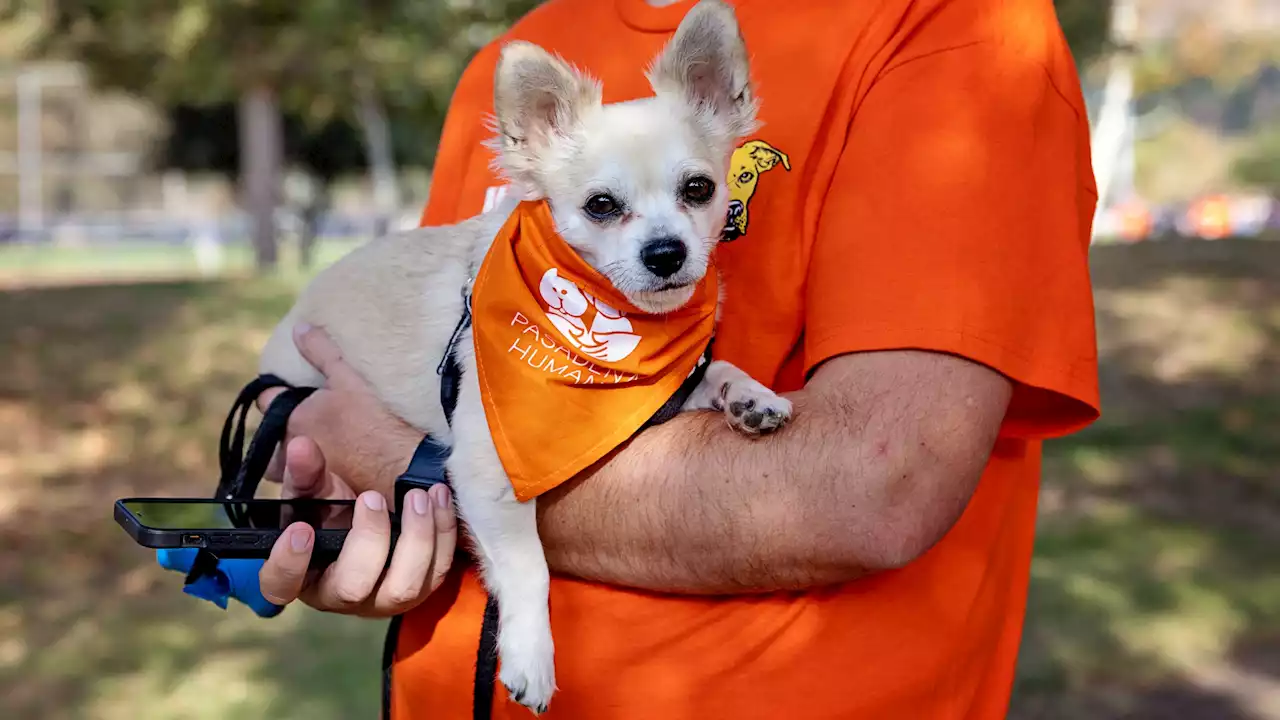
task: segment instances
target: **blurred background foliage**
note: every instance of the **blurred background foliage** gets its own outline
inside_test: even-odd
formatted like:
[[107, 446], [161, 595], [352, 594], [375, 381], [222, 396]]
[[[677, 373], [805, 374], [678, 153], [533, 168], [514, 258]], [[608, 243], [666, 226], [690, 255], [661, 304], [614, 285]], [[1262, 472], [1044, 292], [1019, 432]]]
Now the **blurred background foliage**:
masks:
[[[190, 720], [370, 717], [376, 705], [381, 624], [295, 609], [267, 623], [234, 605], [227, 612], [180, 594], [179, 579], [125, 539], [107, 510], [118, 496], [203, 494], [210, 485], [220, 422], [267, 335], [307, 277], [371, 234], [418, 222], [443, 119], [456, 80], [475, 51], [538, 3], [527, 0], [10, 0], [0, 3], [0, 385], [0, 705], [0, 717], [27, 720]], [[1135, 0], [1141, 21], [1134, 54], [1136, 189], [1149, 203], [1168, 207], [1144, 242], [1096, 242], [1091, 251], [1104, 416], [1097, 426], [1046, 446], [1037, 543], [1011, 717], [1017, 720], [1280, 720], [1280, 388], [1280, 251], [1275, 225], [1215, 241], [1183, 231], [1186, 205], [1207, 193], [1280, 194], [1280, 0]], [[1111, 38], [1109, 0], [1054, 0], [1095, 116], [1100, 88], [1123, 51]], [[23, 184], [24, 138], [36, 137], [42, 167]], [[24, 221], [24, 206], [43, 209]]]
[[472, 54], [536, 4], [533, 0], [462, 0], [454, 2], [309, 0], [301, 3], [288, 0], [19, 0], [2, 17], [25, 32], [20, 58], [73, 61], [86, 69], [95, 87], [121, 91], [149, 102], [170, 120], [164, 151], [154, 158], [157, 168], [220, 172], [241, 178], [244, 210], [249, 212], [258, 267], [269, 269], [277, 262], [275, 219], [282, 168], [294, 163], [324, 187], [339, 175], [368, 168], [374, 173], [377, 201], [385, 223], [398, 201], [394, 175], [397, 164], [430, 167], [453, 86]]
[[[473, 53], [537, 3], [533, 0], [368, 0], [360, 3], [343, 0], [170, 0], [14, 0], [0, 19], [18, 29], [17, 58], [72, 61], [87, 69], [92, 85], [144, 99], [168, 118], [168, 140], [154, 159], [156, 168], [216, 172], [240, 179], [242, 209], [249, 214], [257, 264], [265, 270], [275, 266], [278, 254], [275, 213], [281, 171], [290, 165], [302, 170], [317, 188], [302, 216], [315, 219], [324, 210], [329, 185], [340, 175], [370, 170], [383, 228], [398, 202], [397, 166], [430, 166], [454, 84]], [[1070, 43], [1081, 58], [1092, 58], [1105, 44], [1110, 3], [1098, 0], [1056, 0]]]

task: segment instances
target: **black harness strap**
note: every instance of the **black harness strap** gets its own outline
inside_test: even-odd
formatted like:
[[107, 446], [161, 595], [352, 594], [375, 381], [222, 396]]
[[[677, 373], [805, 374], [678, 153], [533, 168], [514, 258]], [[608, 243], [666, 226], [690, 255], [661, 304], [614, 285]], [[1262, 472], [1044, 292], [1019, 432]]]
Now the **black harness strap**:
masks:
[[641, 427], [637, 432], [667, 422], [679, 413], [705, 375], [711, 361], [714, 338], [709, 343], [691, 373], [677, 390]]
[[[498, 667], [497, 639], [498, 635], [498, 606], [494, 596], [488, 593], [478, 640], [473, 687], [473, 705], [472, 720], [490, 720]], [[469, 302], [455, 330], [447, 353], [437, 370], [441, 375], [441, 398], [447, 419], [451, 421], [457, 398], [457, 390], [461, 377], [461, 370], [453, 349], [462, 332], [470, 326], [471, 318]], [[712, 357], [712, 342], [707, 347], [694, 369], [678, 389], [639, 430], [665, 423], [679, 413], [705, 375]], [[382, 676], [382, 720], [391, 720], [392, 673], [402, 616], [396, 616], [390, 621], [384, 642]], [[410, 472], [414, 472], [414, 465], [418, 463], [418, 454], [424, 452], [421, 444], [410, 466]], [[443, 477], [443, 461], [447, 456], [447, 451], [440, 460], [440, 472]]]
[[[498, 633], [498, 606], [495, 598], [490, 592], [487, 596], [478, 646], [473, 699], [473, 720], [490, 720], [498, 663], [497, 641]], [[678, 389], [636, 432], [667, 422], [678, 414], [703, 378], [710, 363], [713, 343], [709, 342], [707, 347], [694, 369]], [[389, 714], [384, 714], [385, 719], [389, 720]]]
[[[216, 499], [241, 500], [253, 498], [275, 450], [284, 440], [290, 415], [316, 388], [291, 386], [278, 376], [264, 374], [251, 381], [241, 390], [224, 423], [221, 436], [219, 458], [221, 472]], [[473, 720], [487, 720], [491, 717], [498, 662], [497, 644], [498, 610], [495, 598], [489, 593], [478, 640], [473, 697]], [[457, 402], [462, 372], [455, 350], [460, 337], [470, 326], [472, 319], [468, 288], [464, 288], [464, 310], [437, 371], [441, 378], [440, 402], [450, 425]], [[404, 474], [426, 483], [449, 482], [445, 468], [450, 448], [426, 437], [420, 444]], [[640, 429], [664, 423], [679, 413], [703, 377], [710, 362], [712, 348], [710, 342], [698, 363], [677, 391]], [[398, 615], [390, 619], [383, 647], [381, 702], [383, 720], [391, 720], [392, 672], [403, 615]], [[269, 405], [245, 452], [244, 445], [248, 412], [263, 391], [278, 387], [286, 388]], [[246, 527], [249, 521], [238, 507], [229, 506], [227, 512], [236, 527]], [[398, 487], [394, 508], [401, 508], [403, 487]], [[197, 567], [208, 566], [197, 558]]]
[[[463, 332], [470, 327], [472, 316], [471, 312], [470, 281], [463, 288], [463, 313], [453, 331], [443, 357], [435, 370], [440, 377], [440, 401], [447, 423], [451, 425], [454, 412], [456, 408], [462, 373], [455, 350]], [[424, 482], [448, 482], [445, 464], [449, 455], [449, 449], [427, 437], [420, 443], [404, 474]], [[381, 720], [391, 720], [392, 673], [403, 615], [396, 615], [390, 620], [384, 640], [382, 662]], [[493, 678], [496, 673], [496, 650], [494, 654], [493, 667], [489, 668], [487, 675], [489, 681], [487, 685], [480, 682], [485, 643], [482, 638], [478, 652], [476, 681], [474, 685], [473, 714], [483, 711], [486, 719], [491, 713]], [[398, 486], [395, 507], [401, 507], [407, 486]], [[494, 633], [496, 638], [496, 605], [490, 597], [486, 607], [486, 619], [492, 606], [495, 624]], [[482, 696], [481, 691], [487, 687], [488, 692]]]

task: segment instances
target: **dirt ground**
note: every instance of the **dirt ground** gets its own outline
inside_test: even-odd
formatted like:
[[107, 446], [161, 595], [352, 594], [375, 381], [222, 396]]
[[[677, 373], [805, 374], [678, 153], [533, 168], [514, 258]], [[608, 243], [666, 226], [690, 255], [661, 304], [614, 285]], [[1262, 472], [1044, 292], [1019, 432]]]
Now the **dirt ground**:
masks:
[[[178, 593], [182, 577], [162, 571], [124, 536], [111, 517], [112, 499], [131, 494], [205, 494], [215, 481], [216, 438], [224, 413], [272, 322], [287, 309], [296, 281], [267, 284], [232, 280], [42, 287], [0, 292], [0, 674], [0, 717], [39, 720], [69, 718], [175, 720], [289, 718], [346, 720], [375, 714], [381, 624], [292, 610], [268, 623], [237, 606], [226, 612]], [[1019, 720], [1267, 720], [1280, 714], [1280, 427], [1280, 242], [1178, 242], [1096, 248], [1093, 254], [1105, 416], [1094, 428], [1047, 446], [1041, 521], [1019, 676], [1010, 716]]]

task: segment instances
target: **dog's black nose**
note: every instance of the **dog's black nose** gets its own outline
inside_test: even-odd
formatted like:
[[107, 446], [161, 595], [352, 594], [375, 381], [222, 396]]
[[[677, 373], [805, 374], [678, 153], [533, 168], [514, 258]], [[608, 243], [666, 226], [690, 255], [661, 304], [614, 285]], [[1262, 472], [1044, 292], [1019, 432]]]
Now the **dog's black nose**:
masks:
[[650, 241], [641, 249], [641, 259], [644, 265], [657, 276], [664, 278], [669, 277], [679, 271], [687, 256], [686, 244], [674, 237], [665, 237]]

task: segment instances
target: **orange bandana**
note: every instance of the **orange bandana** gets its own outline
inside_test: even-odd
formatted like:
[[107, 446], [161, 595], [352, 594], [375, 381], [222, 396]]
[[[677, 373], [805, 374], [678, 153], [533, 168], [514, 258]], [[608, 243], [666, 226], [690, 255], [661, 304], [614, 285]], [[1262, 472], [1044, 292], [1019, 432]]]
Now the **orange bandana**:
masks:
[[713, 335], [718, 284], [713, 267], [695, 289], [694, 297], [681, 309], [666, 315], [648, 314], [632, 306], [609, 281], [585, 262], [559, 236], [546, 201], [522, 201], [498, 233], [474, 280], [472, 307], [476, 363], [483, 405], [497, 451], [520, 502], [556, 487], [599, 460], [636, 432], [679, 388], [696, 367]]

